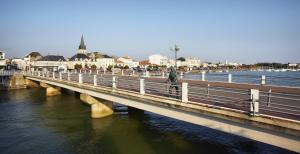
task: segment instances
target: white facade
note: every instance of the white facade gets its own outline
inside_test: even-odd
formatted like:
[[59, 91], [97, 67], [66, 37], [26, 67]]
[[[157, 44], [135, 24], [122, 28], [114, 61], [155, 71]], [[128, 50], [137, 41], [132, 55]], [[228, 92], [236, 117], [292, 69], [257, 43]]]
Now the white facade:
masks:
[[51, 69], [55, 71], [61, 70], [66, 71], [67, 69], [67, 62], [63, 61], [38, 61], [34, 62], [32, 66], [36, 68], [37, 69], [42, 69], [44, 71], [48, 71], [46, 70]]
[[12, 64], [13, 64], [17, 65], [17, 69], [24, 70], [26, 69], [26, 61], [20, 58], [16, 58], [12, 59]]
[[116, 65], [115, 64], [114, 59], [112, 58], [98, 58], [100, 59], [96, 59], [96, 63], [94, 64], [98, 67], [96, 68], [101, 68], [102, 67], [104, 69], [109, 68], [107, 67], [111, 65], [112, 66]]
[[116, 60], [122, 62], [123, 66], [127, 66], [126, 65], [130, 68], [139, 66], [139, 62], [133, 60], [132, 58], [128, 57], [121, 57]]
[[5, 52], [4, 51], [0, 51], [0, 66], [6, 66]]
[[193, 58], [186, 58], [185, 61], [177, 61], [178, 68], [180, 66], [185, 66], [190, 68], [195, 67], [200, 67], [201, 65], [201, 61], [199, 59]]
[[149, 63], [157, 65], [168, 65], [168, 58], [165, 56], [160, 55], [157, 54], [149, 56]]

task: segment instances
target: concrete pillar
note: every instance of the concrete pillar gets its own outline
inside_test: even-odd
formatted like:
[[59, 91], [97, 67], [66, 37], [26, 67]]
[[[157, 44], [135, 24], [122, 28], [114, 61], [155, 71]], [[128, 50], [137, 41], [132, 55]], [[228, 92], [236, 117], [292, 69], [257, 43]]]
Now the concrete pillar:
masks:
[[259, 111], [259, 90], [257, 89], [251, 89], [250, 92], [251, 101], [250, 104], [250, 114], [253, 116], [257, 116], [257, 115]]
[[103, 73], [106, 74], [106, 70], [105, 68]]
[[79, 79], [78, 81], [81, 85], [83, 82], [82, 74], [80, 72], [78, 76], [79, 78], [77, 79]]
[[232, 74], [228, 74], [228, 83], [232, 83]]
[[183, 77], [183, 72], [180, 72], [180, 79], [184, 78]]
[[200, 72], [202, 73], [202, 81], [205, 81], [205, 72], [204, 71]]
[[91, 105], [91, 117], [94, 118], [100, 118], [108, 116], [113, 114], [113, 102], [105, 100], [99, 99], [97, 99], [89, 95], [85, 94], [80, 94], [80, 100], [81, 100], [86, 103]]
[[122, 68], [121, 73], [122, 77], [124, 74], [124, 70]]
[[59, 72], [59, 80], [62, 80], [62, 72]]
[[94, 86], [97, 86], [97, 75], [94, 75], [93, 78]]
[[49, 85], [43, 82], [40, 82], [40, 86], [46, 88], [46, 96], [53, 96], [61, 94], [61, 88], [60, 87], [56, 87], [51, 85]]
[[68, 69], [67, 76], [67, 80], [70, 81], [71, 80], [70, 75], [70, 71]]
[[112, 78], [112, 88], [116, 88], [116, 77], [114, 75]]
[[140, 94], [144, 95], [145, 93], [145, 84], [144, 79], [140, 79]]
[[53, 72], [52, 75], [53, 79], [55, 79], [55, 72]]
[[133, 76], [135, 76], [135, 70], [133, 70], [132, 75]]
[[188, 101], [188, 83], [184, 82], [182, 82], [182, 102], [187, 103]]
[[96, 70], [96, 74], [98, 75], [99, 74], [99, 70]]
[[146, 72], [145, 76], [148, 77], [149, 77], [149, 71], [146, 71]]
[[41, 72], [39, 70], [38, 72], [38, 77], [42, 76], [41, 75]]
[[267, 76], [263, 75], [261, 77], [261, 85], [265, 85], [266, 83], [266, 77]]
[[165, 72], [163, 70], [162, 75], [162, 77], [165, 77]]

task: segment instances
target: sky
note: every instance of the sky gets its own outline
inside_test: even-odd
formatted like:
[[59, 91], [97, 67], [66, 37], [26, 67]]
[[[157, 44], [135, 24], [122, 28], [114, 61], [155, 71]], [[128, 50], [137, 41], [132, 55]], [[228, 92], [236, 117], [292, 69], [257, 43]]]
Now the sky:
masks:
[[146, 0], [49, 0], [0, 0], [0, 49], [5, 50], [8, 57], [23, 57], [31, 51], [39, 51], [42, 55], [55, 54], [63, 55], [68, 58], [77, 53], [81, 35], [83, 34], [88, 51], [100, 51], [107, 54], [117, 56], [130, 56], [138, 60], [148, 59], [148, 55], [159, 54], [172, 58], [174, 54], [169, 50], [176, 42], [181, 48], [177, 56], [190, 57], [196, 57], [204, 61], [215, 62], [235, 61], [248, 64], [259, 62], [300, 62], [300, 0]]

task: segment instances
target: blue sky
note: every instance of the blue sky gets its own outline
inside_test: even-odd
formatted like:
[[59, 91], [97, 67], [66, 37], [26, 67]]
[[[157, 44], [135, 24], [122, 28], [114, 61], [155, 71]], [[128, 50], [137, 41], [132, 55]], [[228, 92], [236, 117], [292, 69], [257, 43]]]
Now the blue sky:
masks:
[[245, 63], [266, 62], [300, 62], [300, 0], [294, 0], [177, 0], [150, 0], [146, 1], [140, 0], [100, 0], [96, 1], [88, 0], [72, 1], [64, 0], [1, 0], [0, 27], [0, 49], [5, 49], [9, 57], [22, 57], [30, 51], [38, 51], [44, 55], [51, 54], [58, 54], [69, 57], [77, 52], [81, 34], [84, 34], [86, 44], [89, 51], [99, 50], [111, 55], [122, 56], [126, 55], [131, 56], [139, 60], [146, 59], [149, 55], [158, 53], [170, 57], [174, 57], [169, 48], [175, 43], [179, 44], [181, 48], [178, 56], [191, 57], [198, 57], [202, 60], [215, 62], [228, 60]]

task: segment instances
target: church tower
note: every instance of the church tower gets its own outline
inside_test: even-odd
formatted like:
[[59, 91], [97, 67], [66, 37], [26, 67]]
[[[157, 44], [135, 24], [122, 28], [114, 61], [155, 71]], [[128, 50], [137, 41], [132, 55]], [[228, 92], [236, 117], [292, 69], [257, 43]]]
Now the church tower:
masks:
[[84, 43], [84, 40], [83, 35], [82, 35], [80, 44], [78, 49], [78, 53], [82, 54], [86, 54], [87, 53], [86, 46]]

